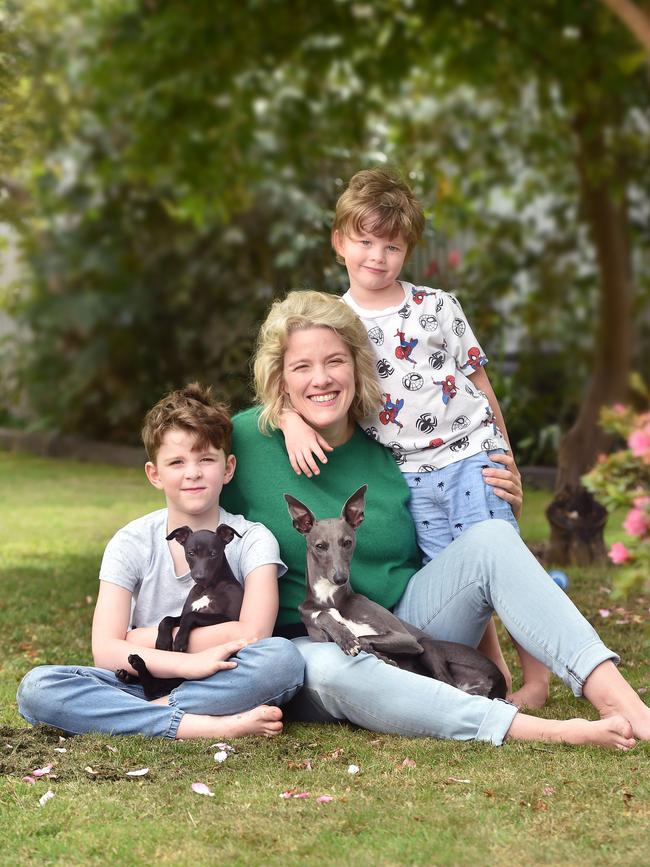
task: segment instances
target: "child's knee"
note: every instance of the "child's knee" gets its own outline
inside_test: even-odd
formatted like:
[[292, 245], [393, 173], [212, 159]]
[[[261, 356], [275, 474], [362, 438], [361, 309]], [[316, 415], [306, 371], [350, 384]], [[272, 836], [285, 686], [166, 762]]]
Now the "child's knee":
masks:
[[40, 666], [28, 672], [23, 678], [19, 685], [17, 693], [17, 701], [19, 713], [28, 722], [33, 725], [37, 724], [40, 718], [39, 714], [46, 689], [52, 666]]

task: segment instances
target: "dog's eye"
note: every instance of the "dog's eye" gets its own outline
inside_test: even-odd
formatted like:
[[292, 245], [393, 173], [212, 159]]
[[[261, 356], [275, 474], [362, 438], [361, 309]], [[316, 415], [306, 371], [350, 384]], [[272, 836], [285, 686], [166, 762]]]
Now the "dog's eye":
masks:
[[329, 546], [324, 542], [319, 542], [315, 544], [315, 547], [319, 550], [327, 550]]
[[349, 548], [352, 544], [352, 540], [350, 539], [345, 539], [341, 541], [341, 546], [345, 548]]
[[211, 559], [212, 558], [213, 559], [217, 557], [217, 552], [215, 551], [211, 551], [209, 555]]
[[196, 552], [193, 549], [186, 552], [186, 556], [191, 557], [195, 557]]

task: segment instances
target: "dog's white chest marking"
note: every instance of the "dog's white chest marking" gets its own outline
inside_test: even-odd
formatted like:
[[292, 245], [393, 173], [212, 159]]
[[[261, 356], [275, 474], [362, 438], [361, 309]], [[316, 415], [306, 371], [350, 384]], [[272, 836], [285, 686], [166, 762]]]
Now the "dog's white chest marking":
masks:
[[313, 582], [312, 591], [317, 601], [323, 604], [330, 600], [332, 596], [332, 584], [327, 579], [321, 578]]
[[357, 637], [373, 635], [377, 634], [376, 630], [367, 624], [357, 622], [344, 618], [337, 609], [329, 608], [328, 613], [336, 620], [343, 625], [353, 634]]
[[192, 611], [199, 611], [204, 609], [208, 607], [210, 603], [210, 599], [206, 594], [192, 603]]

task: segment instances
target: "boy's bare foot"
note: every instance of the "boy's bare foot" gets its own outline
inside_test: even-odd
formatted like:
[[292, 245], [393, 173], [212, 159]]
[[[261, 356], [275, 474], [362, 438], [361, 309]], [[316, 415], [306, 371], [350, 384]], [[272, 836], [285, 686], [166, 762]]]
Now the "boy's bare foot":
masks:
[[190, 714], [185, 714], [180, 721], [176, 735], [177, 739], [187, 739], [200, 737], [217, 738], [231, 738], [256, 735], [260, 736], [271, 737], [280, 733], [283, 727], [281, 709], [274, 706], [262, 705], [248, 711], [237, 714], [225, 716], [214, 716]]
[[549, 689], [548, 680], [542, 681], [533, 681], [523, 684], [521, 688], [508, 696], [508, 701], [515, 705], [521, 709], [527, 708], [532, 709], [542, 708], [548, 699]]

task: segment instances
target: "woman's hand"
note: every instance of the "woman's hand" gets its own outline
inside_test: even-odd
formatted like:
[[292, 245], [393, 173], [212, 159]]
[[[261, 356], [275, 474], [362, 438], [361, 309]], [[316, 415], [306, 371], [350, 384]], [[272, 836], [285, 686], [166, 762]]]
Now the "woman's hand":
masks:
[[521, 515], [523, 502], [523, 489], [520, 474], [511, 453], [490, 455], [492, 461], [504, 464], [504, 470], [489, 467], [483, 470], [484, 481], [492, 486], [496, 495], [510, 503], [515, 518], [519, 519]]

